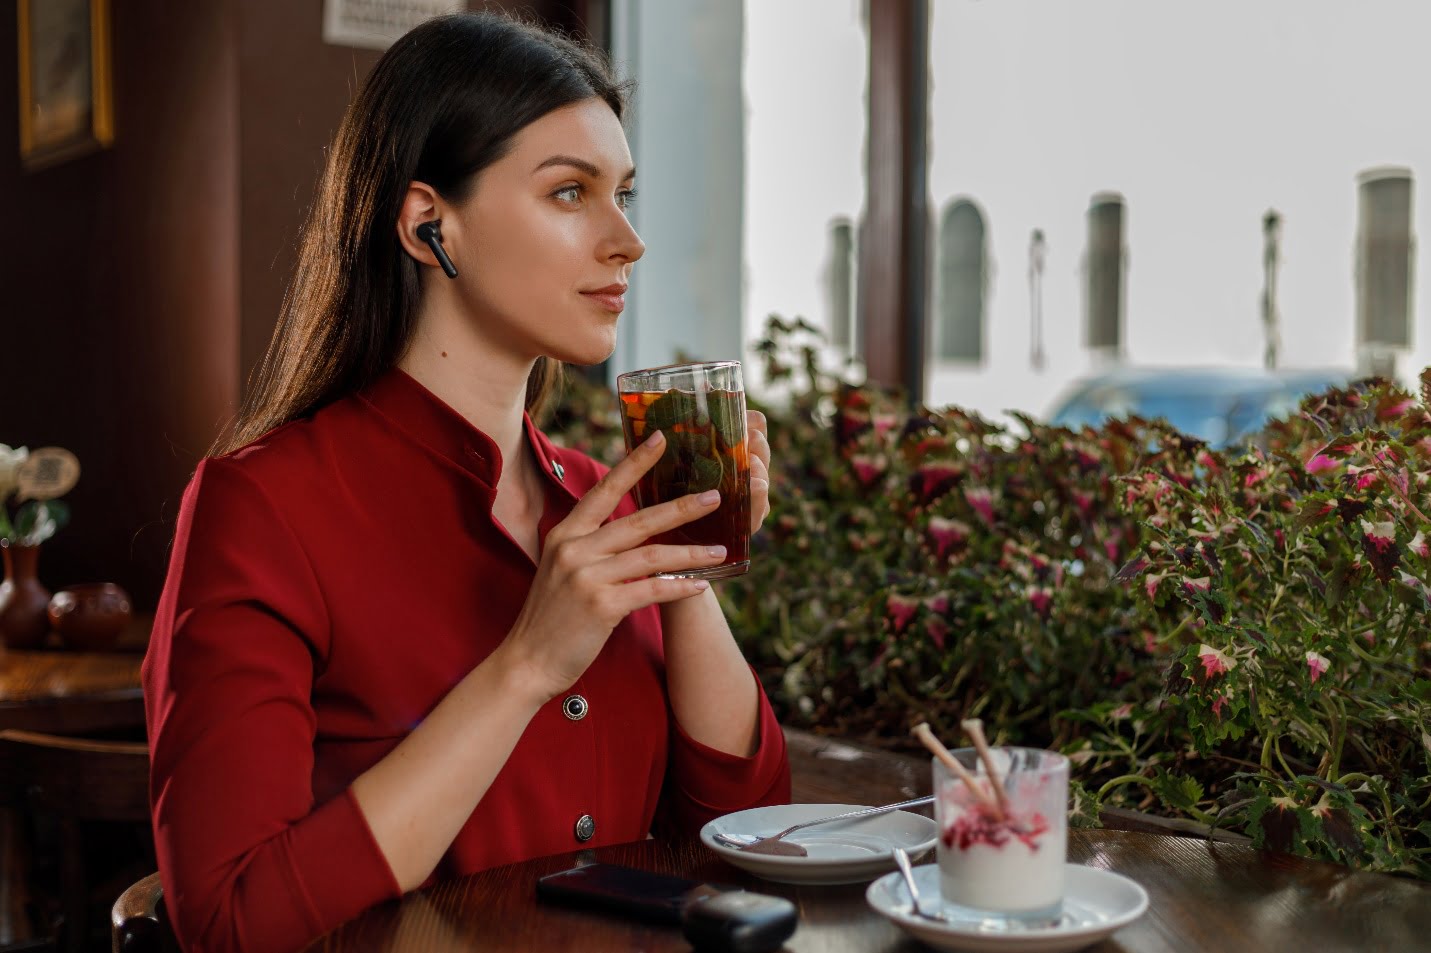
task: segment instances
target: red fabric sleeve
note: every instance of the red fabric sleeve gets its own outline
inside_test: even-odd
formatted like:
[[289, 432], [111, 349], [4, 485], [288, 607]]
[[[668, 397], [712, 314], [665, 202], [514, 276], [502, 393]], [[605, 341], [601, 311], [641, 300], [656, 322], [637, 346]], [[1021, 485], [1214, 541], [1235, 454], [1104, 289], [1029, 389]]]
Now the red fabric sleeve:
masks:
[[400, 895], [400, 888], [350, 792], [315, 805], [311, 785], [316, 721], [311, 701], [315, 668], [326, 655], [329, 637], [326, 607], [303, 549], [264, 490], [231, 460], [202, 462], [184, 496], [167, 580], [143, 670], [151, 755], [151, 799], [156, 846], [167, 906], [184, 950], [209, 952], [294, 950], [379, 901]]
[[789, 803], [791, 792], [790, 772], [784, 736], [762, 687], [756, 678], [759, 712], [759, 743], [756, 751], [751, 757], [741, 757], [716, 750], [689, 737], [672, 713], [670, 756], [657, 827], [679, 834], [693, 833], [710, 820], [725, 814], [753, 807]]

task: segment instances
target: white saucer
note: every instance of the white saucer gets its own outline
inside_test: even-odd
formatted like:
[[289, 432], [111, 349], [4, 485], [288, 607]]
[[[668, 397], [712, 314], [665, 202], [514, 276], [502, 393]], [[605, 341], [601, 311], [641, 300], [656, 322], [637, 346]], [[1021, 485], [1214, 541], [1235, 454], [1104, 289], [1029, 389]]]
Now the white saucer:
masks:
[[[1099, 941], [1141, 916], [1149, 906], [1146, 891], [1132, 880], [1110, 871], [1071, 863], [1066, 866], [1064, 917], [1054, 926], [996, 932], [983, 931], [975, 920], [942, 923], [914, 916], [909, 895], [900, 874], [891, 874], [871, 883], [866, 892], [866, 900], [874, 910], [920, 940], [937, 949], [981, 953], [1062, 953], [1081, 949]], [[914, 868], [914, 877], [926, 911], [938, 911], [940, 902], [938, 866], [930, 864]]]
[[751, 809], [723, 816], [706, 824], [699, 833], [703, 843], [729, 863], [765, 879], [790, 884], [844, 884], [865, 882], [895, 867], [892, 850], [900, 846], [912, 857], [917, 857], [932, 849], [937, 839], [938, 827], [932, 819], [903, 810], [867, 818], [813, 827], [790, 835], [785, 839], [806, 849], [807, 857], [774, 856], [742, 851], [716, 843], [712, 834], [769, 836], [797, 823], [861, 809], [863, 805], [837, 804], [790, 804]]

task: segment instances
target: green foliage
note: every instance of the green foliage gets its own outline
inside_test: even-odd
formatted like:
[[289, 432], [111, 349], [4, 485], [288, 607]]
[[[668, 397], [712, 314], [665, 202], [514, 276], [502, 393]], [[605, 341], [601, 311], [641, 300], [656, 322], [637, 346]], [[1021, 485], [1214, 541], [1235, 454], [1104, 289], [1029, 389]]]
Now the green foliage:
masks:
[[[1260, 845], [1431, 879], [1431, 648], [1425, 623], [1431, 604], [1431, 413], [1431, 372], [1424, 376], [1420, 400], [1381, 381], [1318, 395], [1237, 452], [1220, 452], [1154, 421], [1127, 419], [1073, 432], [1024, 417], [1005, 427], [958, 408], [908, 410], [899, 395], [849, 383], [819, 367], [822, 343], [807, 325], [772, 318], [758, 352], [776, 398], [765, 406], [773, 449], [771, 514], [754, 542], [751, 573], [722, 584], [721, 597], [732, 625], [788, 723], [915, 751], [907, 727], [924, 719], [952, 743], [961, 717], [982, 717], [994, 741], [1063, 749], [1076, 764], [1075, 815], [1093, 819], [1100, 805], [1154, 810], [1245, 833]], [[614, 396], [578, 386], [558, 423], [559, 438], [611, 461], [621, 454]]]

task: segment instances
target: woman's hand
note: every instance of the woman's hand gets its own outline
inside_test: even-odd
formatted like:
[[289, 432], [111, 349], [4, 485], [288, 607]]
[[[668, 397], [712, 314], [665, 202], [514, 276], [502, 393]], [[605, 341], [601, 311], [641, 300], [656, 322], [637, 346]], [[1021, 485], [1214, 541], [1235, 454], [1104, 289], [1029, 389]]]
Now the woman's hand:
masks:
[[770, 511], [769, 495], [770, 487], [770, 466], [771, 449], [767, 436], [767, 423], [765, 415], [761, 411], [747, 410], [747, 435], [750, 469], [752, 535], [758, 532]]
[[567, 518], [548, 532], [532, 587], [515, 624], [500, 649], [543, 699], [554, 697], [568, 688], [586, 671], [615, 627], [627, 614], [650, 605], [685, 599], [709, 587], [705, 580], [657, 577], [653, 574], [718, 566], [725, 557], [724, 547], [642, 544], [661, 533], [709, 514], [719, 506], [719, 494], [714, 490], [649, 507], [609, 523], [603, 523], [640, 478], [662, 455], [666, 438], [659, 430], [618, 464], [579, 501]]

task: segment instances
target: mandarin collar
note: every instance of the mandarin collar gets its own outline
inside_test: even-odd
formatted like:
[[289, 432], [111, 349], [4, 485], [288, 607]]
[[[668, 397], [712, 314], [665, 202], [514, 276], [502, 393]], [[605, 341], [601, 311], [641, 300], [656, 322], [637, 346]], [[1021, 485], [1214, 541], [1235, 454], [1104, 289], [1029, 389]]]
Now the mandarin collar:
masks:
[[[359, 395], [393, 426], [494, 490], [502, 472], [503, 460], [496, 442], [401, 368], [393, 367]], [[555, 447], [524, 411], [523, 424], [528, 443], [548, 483], [575, 499], [577, 495], [566, 487], [564, 470]]]
[[529, 413], [524, 412], [524, 424], [530, 444], [541, 469], [548, 483], [573, 499], [580, 499], [579, 495], [566, 484], [566, 473], [564, 465], [560, 461], [559, 450], [541, 430], [537, 428]]

